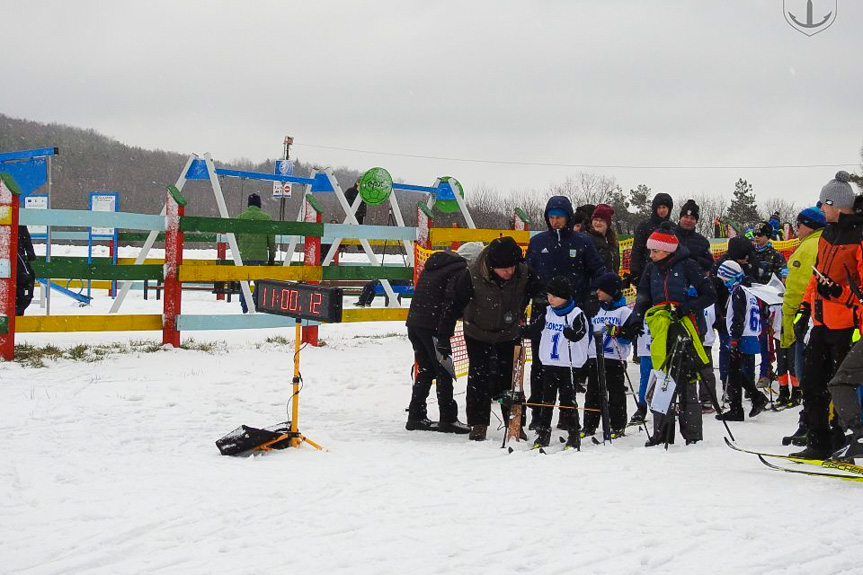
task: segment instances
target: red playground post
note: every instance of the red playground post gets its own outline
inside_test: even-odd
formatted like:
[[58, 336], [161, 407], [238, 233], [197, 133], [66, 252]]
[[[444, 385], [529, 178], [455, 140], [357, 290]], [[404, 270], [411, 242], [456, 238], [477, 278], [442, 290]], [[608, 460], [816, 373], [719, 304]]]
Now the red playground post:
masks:
[[177, 327], [177, 317], [181, 311], [181, 300], [182, 290], [179, 278], [179, 271], [183, 258], [183, 233], [180, 228], [180, 220], [184, 215], [186, 200], [175, 186], [169, 184], [166, 200], [165, 260], [164, 283], [163, 332], [163, 344], [170, 344], [176, 348], [180, 347], [180, 333]]
[[14, 346], [16, 301], [17, 260], [20, 189], [14, 179], [8, 173], [0, 172], [0, 354], [4, 360], [9, 361], [14, 360]]

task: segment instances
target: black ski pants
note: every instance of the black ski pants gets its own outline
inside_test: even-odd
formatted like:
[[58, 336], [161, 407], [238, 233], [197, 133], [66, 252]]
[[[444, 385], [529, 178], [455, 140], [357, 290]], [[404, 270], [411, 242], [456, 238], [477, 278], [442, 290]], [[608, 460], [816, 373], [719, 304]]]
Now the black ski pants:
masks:
[[[610, 426], [612, 431], [621, 431], [627, 426], [627, 420], [625, 384], [625, 362], [611, 359], [604, 359]], [[584, 429], [590, 431], [597, 430], [601, 417], [602, 399], [596, 359], [589, 359], [587, 363], [587, 387], [585, 399]]]
[[412, 420], [420, 420], [427, 417], [427, 407], [426, 403], [432, 384], [436, 381], [436, 389], [439, 411], [439, 417], [441, 422], [451, 423], [457, 420], [457, 405], [453, 397], [453, 381], [451, 375], [437, 362], [433, 340], [434, 330], [408, 326], [408, 336], [413, 348], [417, 371], [413, 386], [408, 418]]
[[467, 425], [490, 425], [490, 399], [499, 397], [511, 388], [514, 350], [517, 340], [494, 343], [484, 342], [465, 335], [465, 339], [469, 362], [469, 368], [467, 388]]
[[822, 325], [817, 325], [812, 328], [804, 360], [804, 376], [802, 384], [804, 410], [810, 430], [810, 444], [830, 445], [829, 407], [831, 399], [828, 384], [834, 376], [850, 350], [853, 328], [839, 329], [830, 329]]
[[577, 401], [574, 386], [575, 373], [580, 369], [558, 366], [543, 366], [542, 370], [543, 378], [543, 394], [541, 402], [549, 407], [534, 407], [534, 420], [537, 429], [550, 429], [555, 401], [559, 393], [561, 415], [567, 423], [569, 430], [578, 429], [579, 425], [578, 411], [574, 409], [566, 409], [566, 407], [577, 408]]
[[743, 390], [749, 392], [753, 398], [759, 393], [753, 380], [754, 376], [754, 370], [755, 360], [755, 355], [743, 353], [738, 350], [730, 351], [729, 378], [727, 389], [727, 395], [730, 407], [734, 410], [741, 411], [742, 409]]
[[835, 412], [840, 424], [844, 430], [852, 429], [857, 430], [861, 429], [860, 413], [861, 407], [857, 391], [858, 386], [863, 385], [863, 339], [857, 341], [847, 354], [829, 383], [829, 391], [832, 397]]

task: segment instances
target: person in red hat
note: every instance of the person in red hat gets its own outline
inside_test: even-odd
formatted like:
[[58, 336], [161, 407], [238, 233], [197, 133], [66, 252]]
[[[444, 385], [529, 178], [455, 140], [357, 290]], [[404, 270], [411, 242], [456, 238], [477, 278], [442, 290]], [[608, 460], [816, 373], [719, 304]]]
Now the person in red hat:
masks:
[[587, 232], [592, 239], [597, 251], [604, 263], [607, 271], [617, 273], [620, 271], [620, 262], [619, 245], [617, 235], [612, 225], [612, 218], [615, 212], [612, 206], [605, 204], [598, 204], [592, 214], [591, 225]]
[[[690, 257], [689, 251], [678, 239], [670, 222], [664, 222], [646, 240], [650, 261], [645, 268], [638, 285], [636, 302], [633, 312], [638, 319], [630, 325], [640, 325], [649, 308], [666, 304], [679, 321], [688, 316], [693, 324], [696, 317], [702, 315], [705, 308], [716, 301], [716, 293], [712, 281]], [[704, 366], [694, 365], [689, 368], [674, 374], [679, 387], [680, 419], [681, 433], [688, 444], [702, 440], [702, 414], [697, 387], [694, 383], [696, 370]], [[648, 446], [663, 442], [664, 416], [654, 415], [654, 435]], [[687, 294], [691, 285], [697, 294], [691, 297]], [[691, 352], [690, 357], [695, 359], [695, 354]], [[660, 365], [654, 365], [654, 369], [659, 369]], [[657, 340], [654, 336], [653, 347]]]

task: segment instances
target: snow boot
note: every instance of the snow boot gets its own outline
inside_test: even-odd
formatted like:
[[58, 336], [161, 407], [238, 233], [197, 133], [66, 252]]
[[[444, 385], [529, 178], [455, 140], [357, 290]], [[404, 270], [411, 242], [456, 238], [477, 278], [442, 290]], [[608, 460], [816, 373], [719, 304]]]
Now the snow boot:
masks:
[[487, 425], [472, 425], [469, 434], [469, 440], [474, 441], [483, 441], [486, 439], [487, 429]]
[[647, 408], [646, 404], [639, 404], [636, 411], [632, 416], [629, 421], [628, 425], [640, 425], [644, 423], [646, 419]]
[[831, 459], [854, 464], [855, 458], [863, 457], [863, 428], [858, 428], [849, 432], [846, 436], [846, 441], [842, 448], [833, 453]]
[[775, 401], [775, 405], [777, 408], [786, 406], [790, 399], [790, 394], [789, 390], [788, 385], [780, 385], [779, 393]]
[[433, 422], [426, 417], [419, 419], [408, 419], [404, 428], [411, 431], [416, 430], [420, 430], [425, 431], [434, 430], [437, 424]]
[[763, 393], [759, 392], [753, 395], [752, 402], [752, 407], [748, 415], [751, 418], [756, 416], [764, 411], [769, 402], [766, 396]]
[[441, 421], [437, 426], [437, 431], [445, 433], [462, 434], [470, 434], [471, 427], [457, 420], [450, 422]]
[[744, 421], [744, 412], [742, 407], [730, 407], [727, 411], [720, 413], [715, 416], [717, 420], [724, 421]]
[[533, 444], [534, 448], [548, 447], [550, 442], [551, 430], [547, 428], [537, 428], [537, 434]]

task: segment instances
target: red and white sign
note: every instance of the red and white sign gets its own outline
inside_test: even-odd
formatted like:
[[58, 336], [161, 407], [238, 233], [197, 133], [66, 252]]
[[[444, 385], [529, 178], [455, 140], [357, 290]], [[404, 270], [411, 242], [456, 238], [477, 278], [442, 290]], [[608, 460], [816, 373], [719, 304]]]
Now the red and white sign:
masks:
[[273, 198], [290, 198], [292, 193], [292, 184], [288, 182], [273, 181]]

